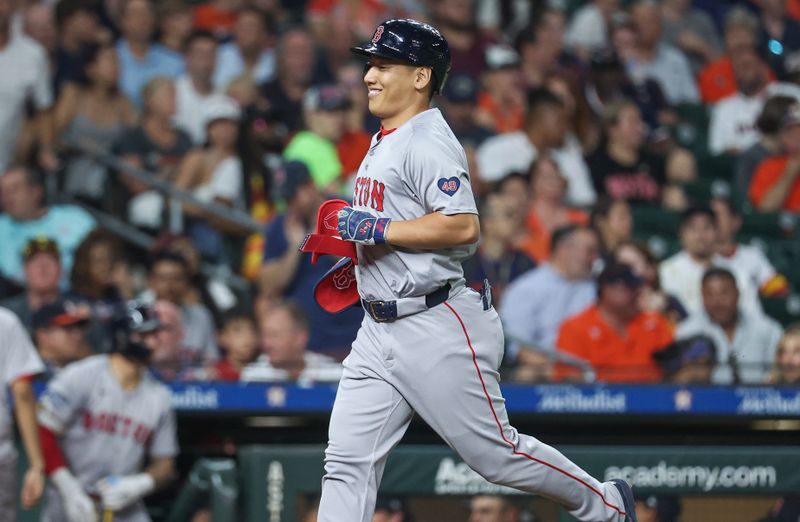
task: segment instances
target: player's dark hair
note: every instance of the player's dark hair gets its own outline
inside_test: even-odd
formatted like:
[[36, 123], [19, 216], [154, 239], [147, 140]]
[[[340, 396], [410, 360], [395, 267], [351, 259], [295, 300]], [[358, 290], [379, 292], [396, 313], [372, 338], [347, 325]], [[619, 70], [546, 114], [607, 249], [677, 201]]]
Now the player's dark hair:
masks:
[[775, 96], [768, 99], [765, 103], [761, 113], [756, 120], [756, 126], [762, 134], [772, 135], [776, 134], [780, 130], [783, 119], [788, 110], [796, 101], [794, 97], [786, 96]]
[[687, 209], [681, 214], [679, 222], [679, 230], [682, 230], [686, 226], [689, 221], [698, 216], [706, 216], [715, 227], [717, 223], [716, 216], [711, 208], [707, 205], [702, 204], [692, 206]]
[[734, 286], [737, 286], [736, 278], [730, 270], [723, 268], [717, 267], [713, 267], [705, 271], [703, 275], [702, 280], [702, 286], [712, 279], [717, 278], [726, 279], [730, 281]]
[[149, 271], [152, 272], [159, 263], [172, 263], [180, 265], [185, 273], [185, 277], [189, 278], [190, 274], [190, 268], [188, 262], [184, 256], [174, 251], [165, 250], [156, 253], [151, 257], [149, 265]]

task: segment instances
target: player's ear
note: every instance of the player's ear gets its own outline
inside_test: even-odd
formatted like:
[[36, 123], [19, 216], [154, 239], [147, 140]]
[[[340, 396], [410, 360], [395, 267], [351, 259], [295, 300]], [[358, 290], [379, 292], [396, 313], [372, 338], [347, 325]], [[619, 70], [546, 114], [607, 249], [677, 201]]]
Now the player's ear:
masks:
[[428, 67], [417, 67], [415, 73], [415, 88], [420, 91], [426, 91], [428, 86], [432, 80], [432, 69]]

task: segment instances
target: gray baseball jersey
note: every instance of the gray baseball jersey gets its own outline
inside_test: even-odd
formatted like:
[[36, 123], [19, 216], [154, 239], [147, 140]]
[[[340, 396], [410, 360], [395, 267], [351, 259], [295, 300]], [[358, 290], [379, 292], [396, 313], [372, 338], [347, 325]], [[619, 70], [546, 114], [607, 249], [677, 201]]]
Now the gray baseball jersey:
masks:
[[44, 366], [24, 327], [14, 313], [4, 308], [0, 308], [0, 380], [2, 391], [0, 398], [0, 486], [0, 520], [11, 522], [16, 519], [16, 487], [5, 487], [16, 482], [16, 455], [13, 440], [11, 411], [7, 399], [8, 387], [18, 379], [44, 372]]
[[[96, 355], [69, 365], [51, 381], [40, 401], [39, 422], [61, 437], [61, 447], [70, 470], [90, 495], [96, 494], [96, 482], [110, 475], [122, 476], [141, 472], [147, 457], [158, 458], [175, 457], [178, 452], [175, 417], [168, 389], [145, 371], [139, 386], [129, 391], [124, 390], [111, 371], [108, 355]], [[45, 512], [45, 521], [65, 521], [59, 494], [51, 487]], [[114, 521], [121, 522], [149, 520], [140, 502], [116, 515]]]
[[[387, 300], [425, 295], [451, 281], [450, 297], [438, 306], [388, 322], [377, 322], [367, 314], [346, 361], [331, 416], [318, 521], [323, 522], [370, 522], [386, 460], [391, 449], [399, 443], [416, 411], [467, 464], [489, 481], [553, 499], [566, 506], [573, 516], [587, 522], [621, 522], [626, 518], [622, 498], [612, 482], [600, 483], [554, 449], [530, 436], [518, 433], [510, 424], [500, 390], [498, 369], [504, 354], [502, 325], [494, 308], [485, 305], [479, 293], [464, 286], [460, 261], [475, 251], [473, 246], [431, 251], [416, 251], [383, 245], [358, 247], [358, 289], [363, 298]], [[446, 214], [477, 213], [470, 186], [464, 152], [437, 109], [429, 110], [417, 115], [380, 140], [375, 139], [360, 168], [356, 182], [354, 207], [382, 217], [411, 220], [436, 211]]]
[[[366, 211], [376, 216], [402, 220], [412, 220], [433, 212], [449, 215], [468, 213], [478, 214], [469, 179], [466, 155], [438, 109], [430, 109], [414, 117], [396, 130], [380, 139], [374, 136], [369, 150], [359, 169], [355, 183], [353, 208]], [[449, 282], [453, 283], [464, 278], [460, 262], [474, 253], [475, 245], [431, 251], [413, 251], [384, 244], [373, 247], [358, 246], [358, 264], [356, 274], [360, 295], [366, 299], [393, 299], [403, 297], [426, 295]]]

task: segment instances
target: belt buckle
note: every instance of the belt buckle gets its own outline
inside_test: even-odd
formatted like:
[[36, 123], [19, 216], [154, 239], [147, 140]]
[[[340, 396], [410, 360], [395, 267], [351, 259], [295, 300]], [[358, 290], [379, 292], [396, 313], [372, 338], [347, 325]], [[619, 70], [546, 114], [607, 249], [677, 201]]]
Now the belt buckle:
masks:
[[390, 320], [383, 316], [376, 311], [376, 306], [382, 309], [386, 305], [385, 301], [379, 300], [375, 301], [369, 301], [368, 303], [370, 310], [370, 314], [375, 322], [387, 322]]

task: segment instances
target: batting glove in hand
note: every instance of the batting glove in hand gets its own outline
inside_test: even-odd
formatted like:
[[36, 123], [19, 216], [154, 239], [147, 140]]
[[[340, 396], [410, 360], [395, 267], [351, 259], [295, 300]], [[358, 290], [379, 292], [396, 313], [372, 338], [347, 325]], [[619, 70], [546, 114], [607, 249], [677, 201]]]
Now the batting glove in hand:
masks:
[[74, 475], [67, 469], [62, 467], [51, 475], [51, 481], [58, 491], [62, 499], [68, 522], [97, 522], [97, 514], [94, 503], [84, 490]]
[[139, 474], [124, 476], [110, 476], [98, 481], [97, 486], [101, 498], [101, 502], [104, 507], [116, 512], [129, 506], [148, 494], [152, 492], [155, 488], [155, 481], [148, 473], [141, 473]]
[[342, 239], [366, 245], [385, 244], [385, 236], [386, 230], [391, 219], [389, 218], [378, 218], [366, 212], [356, 210], [350, 207], [343, 207], [338, 214], [338, 232]]

